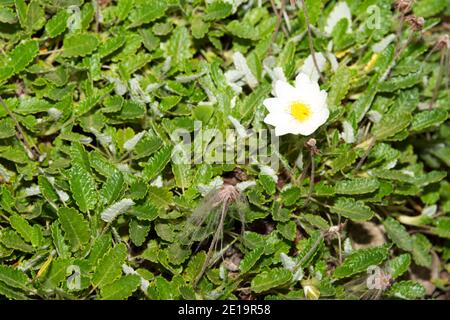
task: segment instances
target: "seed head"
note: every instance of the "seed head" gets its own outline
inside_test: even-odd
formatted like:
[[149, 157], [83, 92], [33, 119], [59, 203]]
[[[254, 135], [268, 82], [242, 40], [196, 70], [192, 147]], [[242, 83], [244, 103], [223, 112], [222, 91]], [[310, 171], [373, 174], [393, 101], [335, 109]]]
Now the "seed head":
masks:
[[425, 21], [423, 17], [413, 16], [415, 15], [410, 15], [405, 18], [405, 20], [410, 26], [413, 31], [419, 31], [423, 28]]
[[238, 190], [235, 186], [228, 184], [224, 184], [218, 192], [217, 192], [213, 206], [214, 207], [224, 203], [228, 203], [233, 202], [238, 198], [240, 194]]
[[396, 0], [394, 4], [395, 7], [397, 11], [402, 12], [400, 13], [406, 14], [411, 10], [412, 2], [409, 0]]
[[310, 150], [312, 154], [319, 154], [319, 151], [316, 145], [317, 143], [316, 139], [312, 138], [310, 138], [305, 144], [306, 147]]
[[439, 51], [440, 50], [444, 48], [450, 49], [450, 36], [447, 34], [438, 38], [436, 45], [436, 47]]

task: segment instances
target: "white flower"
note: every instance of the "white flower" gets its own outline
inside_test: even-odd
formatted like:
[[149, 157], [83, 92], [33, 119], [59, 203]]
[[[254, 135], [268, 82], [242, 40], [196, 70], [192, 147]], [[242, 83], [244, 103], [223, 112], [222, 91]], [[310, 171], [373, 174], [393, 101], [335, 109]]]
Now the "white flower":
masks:
[[295, 80], [295, 87], [284, 81], [278, 80], [275, 84], [275, 98], [268, 98], [263, 101], [264, 106], [268, 109], [269, 113], [264, 120], [265, 123], [275, 126], [275, 133], [277, 137], [288, 133], [305, 135], [306, 136], [311, 134], [327, 120], [329, 115], [329, 111], [326, 103], [327, 97], [326, 91], [321, 90], [317, 82], [311, 80], [305, 73], [299, 73]]
[[348, 33], [352, 32], [351, 31], [352, 23], [352, 18], [350, 9], [348, 5], [345, 1], [341, 1], [336, 4], [326, 20], [326, 25], [324, 29], [324, 30], [327, 34], [331, 34], [334, 28], [338, 22], [342, 19], [347, 19], [348, 21], [348, 27], [346, 31]]
[[[303, 64], [298, 71], [299, 73], [303, 73], [309, 76], [309, 77], [312, 81], [317, 82], [320, 77], [320, 75], [317, 70], [312, 55], [309, 55], [305, 60]], [[325, 68], [327, 60], [323, 54], [319, 52], [318, 51], [315, 55], [317, 66], [320, 72], [322, 72]]]

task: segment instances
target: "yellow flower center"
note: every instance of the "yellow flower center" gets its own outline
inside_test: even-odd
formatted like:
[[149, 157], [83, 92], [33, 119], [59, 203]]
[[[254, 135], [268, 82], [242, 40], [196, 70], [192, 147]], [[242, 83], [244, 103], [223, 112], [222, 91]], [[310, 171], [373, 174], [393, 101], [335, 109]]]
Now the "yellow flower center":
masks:
[[303, 122], [307, 120], [311, 115], [311, 111], [310, 107], [306, 104], [297, 101], [290, 103], [290, 112], [293, 117], [300, 122]]

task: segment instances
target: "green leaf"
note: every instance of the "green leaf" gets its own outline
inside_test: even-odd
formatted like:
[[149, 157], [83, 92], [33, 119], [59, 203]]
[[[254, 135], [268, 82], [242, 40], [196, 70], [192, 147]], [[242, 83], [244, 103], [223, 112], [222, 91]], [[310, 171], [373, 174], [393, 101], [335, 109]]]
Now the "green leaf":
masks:
[[65, 31], [67, 27], [67, 21], [69, 17], [69, 13], [68, 12], [64, 10], [59, 10], [61, 11], [57, 11], [47, 23], [45, 28], [47, 33], [50, 38], [53, 38], [59, 35]]
[[63, 57], [72, 57], [85, 56], [93, 52], [97, 48], [99, 41], [97, 37], [92, 34], [85, 33], [83, 34], [73, 34], [68, 36], [64, 38], [63, 53]]
[[325, 219], [318, 215], [309, 214], [305, 214], [302, 218], [312, 225], [324, 231], [329, 230], [330, 226], [328, 222]]
[[263, 174], [259, 174], [258, 178], [259, 178], [258, 182], [260, 183], [268, 194], [272, 195], [275, 193], [276, 189], [276, 183], [272, 177], [268, 175]]
[[140, 283], [140, 277], [137, 275], [125, 275], [108, 285], [104, 286], [101, 290], [101, 300], [124, 300], [130, 297], [133, 293], [138, 287]]
[[194, 38], [199, 39], [203, 38], [207, 33], [209, 29], [209, 23], [204, 22], [202, 18], [200, 16], [196, 16], [192, 19], [191, 24], [191, 31]]
[[18, 20], [16, 15], [12, 9], [7, 7], [3, 7], [1, 8], [0, 9], [0, 22], [4, 23], [13, 24], [17, 22], [17, 20]]
[[0, 243], [9, 248], [29, 253], [34, 251], [34, 248], [30, 245], [25, 242], [20, 236], [20, 235], [15, 232], [12, 230], [3, 230], [1, 231], [0, 232]]
[[384, 82], [379, 85], [379, 91], [384, 92], [393, 92], [399, 90], [408, 88], [413, 86], [422, 81], [423, 74], [419, 72], [415, 73], [412, 73], [408, 75], [404, 76], [401, 76], [393, 78]]
[[176, 299], [178, 289], [177, 291], [175, 288], [175, 284], [170, 282], [161, 276], [156, 276], [154, 284], [155, 284], [159, 299], [164, 300], [171, 300]]
[[265, 271], [257, 275], [252, 279], [251, 284], [251, 290], [256, 293], [263, 292], [282, 285], [287, 284], [291, 280], [292, 276], [291, 272], [283, 268], [274, 268], [269, 271]]
[[184, 278], [188, 281], [192, 281], [196, 279], [206, 260], [206, 253], [203, 251], [200, 252], [192, 256], [184, 272]]
[[63, 282], [66, 278], [66, 272], [68, 267], [71, 263], [71, 260], [58, 258], [58, 259], [52, 261], [51, 266], [50, 264], [49, 270], [46, 274], [45, 283], [45, 287], [47, 288], [54, 289], [60, 286], [61, 282]]
[[18, 18], [19, 18], [20, 25], [24, 28], [28, 27], [27, 26], [27, 6], [24, 0], [14, 0], [15, 5]]
[[260, 36], [259, 34], [251, 24], [245, 22], [241, 22], [236, 20], [232, 20], [226, 27], [227, 29], [231, 34], [240, 38], [253, 40], [257, 40], [261, 37]]
[[330, 87], [331, 88], [328, 94], [328, 104], [332, 107], [336, 107], [340, 105], [342, 100], [344, 99], [348, 92], [350, 88], [350, 82], [352, 74], [349, 68], [344, 65], [340, 65], [336, 72], [333, 76], [331, 80]]
[[10, 118], [0, 119], [0, 139], [3, 139], [11, 137], [16, 135], [15, 125], [14, 121]]
[[372, 131], [372, 133], [377, 140], [383, 140], [392, 136], [400, 132], [409, 126], [412, 118], [410, 114], [406, 112], [396, 112], [393, 114], [384, 115], [380, 121], [380, 122], [374, 124]]
[[413, 237], [413, 245], [412, 252], [413, 258], [416, 264], [420, 266], [427, 267], [431, 267], [432, 263], [432, 257], [430, 252], [432, 245], [426, 237], [422, 234], [415, 234]]
[[58, 215], [61, 226], [65, 233], [66, 237], [70, 243], [73, 251], [77, 251], [81, 248], [89, 241], [90, 237], [89, 223], [82, 217], [84, 216], [72, 208], [60, 208], [58, 211]]
[[13, 68], [14, 73], [19, 73], [29, 65], [37, 55], [39, 51], [39, 46], [38, 41], [30, 40], [17, 45], [14, 49], [9, 55], [9, 63], [8, 61], [9, 66]]
[[58, 220], [56, 220], [56, 221], [52, 223], [51, 228], [50, 226], [51, 232], [52, 240], [57, 253], [59, 257], [63, 258], [67, 258], [70, 254], [70, 250], [68, 246], [65, 242], [65, 240]]
[[387, 234], [392, 241], [400, 248], [407, 251], [411, 251], [413, 247], [413, 240], [407, 231], [405, 227], [392, 217], [388, 217], [383, 223]]
[[225, 18], [231, 14], [233, 6], [229, 3], [220, 0], [212, 3], [207, 6], [206, 13], [204, 17], [205, 20], [220, 20]]
[[363, 194], [373, 192], [378, 189], [380, 184], [377, 179], [373, 178], [354, 178], [350, 180], [343, 180], [336, 183], [336, 193], [339, 194], [353, 195], [358, 194]]
[[300, 197], [301, 193], [300, 188], [296, 187], [291, 187], [282, 191], [281, 196], [282, 203], [286, 206], [291, 206], [295, 204], [298, 200]]
[[263, 101], [269, 93], [271, 89], [271, 85], [261, 84], [253, 91], [250, 95], [246, 96], [242, 103], [238, 104], [238, 110], [236, 107], [236, 111], [235, 117], [241, 121], [243, 125], [249, 124], [255, 115], [255, 113], [260, 106], [261, 106]]
[[134, 216], [139, 220], [152, 221], [157, 218], [159, 213], [157, 208], [152, 204], [150, 203], [146, 203], [146, 204], [138, 206], [134, 206], [130, 211], [129, 213]]
[[100, 192], [101, 195], [107, 205], [109, 205], [118, 199], [121, 195], [125, 187], [123, 175], [119, 170], [115, 170], [114, 172], [107, 180], [104, 184]]
[[169, 161], [171, 157], [172, 153], [172, 145], [167, 145], [163, 147], [151, 157], [145, 165], [143, 171], [143, 177], [148, 181], [154, 179], [165, 167]]
[[77, 165], [81, 167], [85, 170], [89, 172], [91, 171], [90, 166], [89, 156], [88, 154], [81, 143], [75, 142], [70, 146], [70, 157], [72, 161], [72, 163]]
[[440, 12], [445, 9], [446, 5], [448, 6], [448, 2], [445, 1], [447, 0], [418, 0], [420, 1], [415, 1], [413, 4], [413, 10], [414, 14], [426, 18], [436, 15]]
[[368, 85], [367, 89], [364, 90], [364, 92], [352, 106], [349, 117], [351, 119], [355, 121], [353, 122], [359, 123], [364, 117], [367, 112], [370, 108], [378, 90], [378, 82], [380, 77], [377, 73], [377, 75], [372, 77]]
[[310, 22], [313, 26], [316, 23], [322, 12], [323, 2], [322, 0], [307, 0], [305, 1], [307, 8]]
[[356, 201], [351, 198], [338, 198], [334, 205], [329, 209], [333, 213], [339, 214], [354, 221], [363, 221], [370, 220], [374, 215], [373, 211], [360, 200]]
[[389, 246], [380, 246], [366, 249], [362, 249], [351, 252], [341, 265], [336, 268], [332, 276], [337, 279], [345, 278], [358, 273], [366, 271], [370, 266], [374, 266], [378, 265], [389, 257]]
[[143, 24], [149, 23], [163, 16], [168, 7], [167, 0], [143, 0], [139, 1], [139, 5], [130, 13], [129, 18], [132, 23], [130, 27], [135, 27], [139, 26]]
[[[358, 157], [356, 151], [352, 149], [348, 149], [348, 147], [344, 147], [339, 155], [331, 161], [331, 165], [332, 169], [331, 173], [334, 174], [342, 170], [351, 165], [355, 162]], [[344, 145], [347, 146], [349, 145]]]
[[104, 234], [96, 238], [93, 244], [92, 248], [88, 257], [88, 260], [89, 264], [95, 266], [97, 263], [111, 248], [112, 241], [110, 233], [104, 233]]
[[407, 271], [410, 265], [411, 261], [411, 255], [409, 254], [402, 254], [388, 261], [387, 266], [389, 272], [393, 279], [397, 278], [403, 274]]
[[240, 270], [241, 273], [244, 274], [251, 270], [264, 253], [264, 247], [259, 247], [245, 254], [244, 259], [242, 259], [239, 266]]
[[391, 296], [403, 299], [417, 299], [425, 297], [426, 292], [425, 288], [420, 284], [414, 281], [408, 280], [410, 281], [403, 281], [393, 284], [387, 294]]
[[31, 242], [33, 233], [33, 228], [26, 219], [16, 214], [13, 214], [9, 219], [11, 227], [13, 227], [20, 235], [25, 241], [30, 242]]
[[37, 0], [32, 0], [28, 6], [27, 13], [27, 29], [32, 30], [38, 30], [42, 28], [45, 23], [46, 19], [45, 18], [45, 14], [44, 10]]
[[51, 203], [56, 203], [59, 199], [59, 197], [54, 188], [46, 176], [42, 175], [41, 174], [38, 178], [38, 183], [41, 194], [43, 195], [45, 199]]
[[98, 48], [98, 53], [101, 58], [105, 57], [117, 50], [125, 44], [126, 40], [125, 36], [121, 35], [115, 36], [117, 37], [107, 39], [107, 41], [100, 45], [99, 50]]
[[15, 288], [13, 288], [0, 281], [0, 296], [2, 296], [2, 295], [12, 300], [28, 300], [28, 298], [20, 291], [19, 291]]
[[120, 21], [122, 21], [126, 19], [129, 15], [132, 9], [134, 4], [134, 0], [119, 0], [117, 6], [117, 15]]
[[184, 190], [185, 189], [191, 186], [192, 175], [191, 166], [191, 165], [186, 163], [182, 163], [178, 164], [172, 163], [172, 171], [174, 175], [176, 183], [176, 185]]
[[172, 62], [175, 66], [189, 59], [192, 55], [191, 50], [190, 52], [191, 40], [187, 28], [183, 27], [177, 27], [174, 31], [166, 47], [166, 54], [172, 57]]
[[161, 188], [154, 186], [149, 186], [148, 191], [148, 196], [154, 206], [159, 207], [166, 208], [173, 204], [173, 194], [166, 188]]
[[450, 217], [440, 217], [434, 222], [435, 226], [436, 227], [432, 229], [433, 233], [441, 237], [450, 239]]
[[124, 263], [127, 256], [127, 250], [126, 246], [122, 242], [109, 250], [105, 255], [98, 263], [95, 270], [92, 280], [93, 284], [97, 287], [101, 288], [109, 284], [114, 282], [118, 278], [119, 278], [122, 272], [122, 264]]
[[131, 240], [135, 245], [139, 247], [140, 246], [144, 243], [147, 236], [150, 230], [150, 225], [149, 223], [145, 221], [141, 221], [134, 219], [130, 221], [129, 226], [129, 232]]
[[428, 128], [438, 126], [448, 118], [448, 114], [446, 110], [442, 109], [435, 109], [431, 110], [428, 110], [420, 112], [414, 115], [411, 125], [411, 130], [416, 131], [421, 131]]
[[302, 240], [299, 244], [299, 253], [297, 257], [298, 261], [302, 263], [300, 265], [303, 269], [311, 265], [318, 254], [320, 254], [321, 248], [324, 244], [322, 235], [320, 231], [313, 231], [308, 239]]
[[10, 286], [16, 288], [27, 290], [30, 280], [23, 271], [16, 269], [15, 268], [3, 265], [0, 265], [0, 281], [5, 283]]
[[85, 213], [95, 208], [98, 200], [95, 181], [90, 173], [82, 167], [76, 164], [69, 170], [69, 181], [72, 195], [76, 202], [80, 210]]
[[293, 241], [295, 238], [297, 234], [297, 227], [295, 222], [294, 221], [290, 221], [286, 223], [278, 223], [277, 226], [277, 231], [280, 232], [281, 235], [288, 240]]

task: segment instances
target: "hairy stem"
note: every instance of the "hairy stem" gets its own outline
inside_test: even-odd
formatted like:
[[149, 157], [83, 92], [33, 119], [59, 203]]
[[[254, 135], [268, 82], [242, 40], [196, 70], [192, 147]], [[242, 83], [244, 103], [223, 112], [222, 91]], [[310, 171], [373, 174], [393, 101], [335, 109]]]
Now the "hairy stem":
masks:
[[305, 2], [305, 0], [301, 0], [302, 4], [302, 7], [308, 34], [308, 42], [310, 50], [312, 57], [313, 63], [320, 78], [323, 83], [324, 79], [320, 71], [317, 60], [315, 54], [316, 56], [315, 50], [313, 44], [312, 34], [310, 25], [310, 21], [307, 8]]

